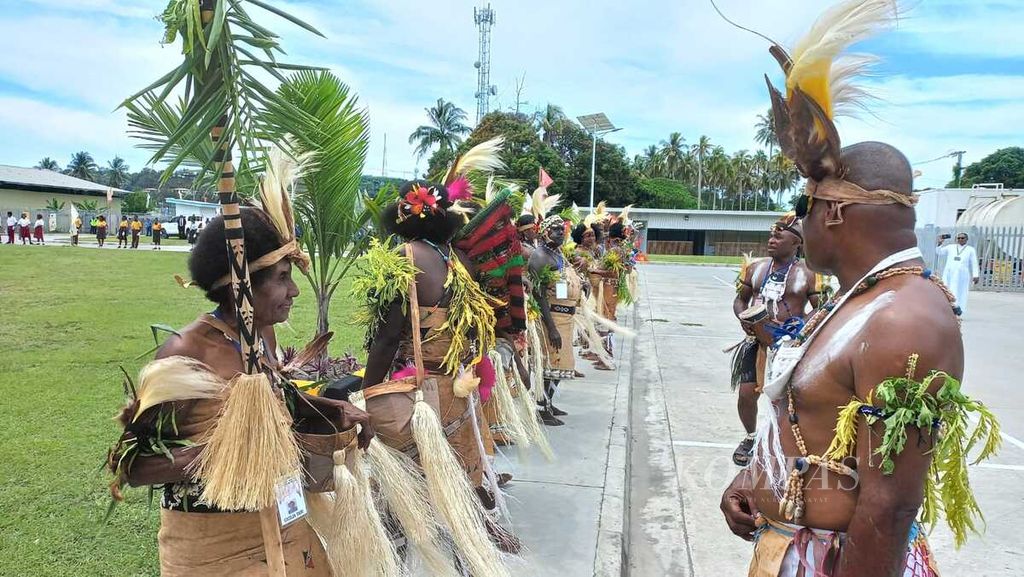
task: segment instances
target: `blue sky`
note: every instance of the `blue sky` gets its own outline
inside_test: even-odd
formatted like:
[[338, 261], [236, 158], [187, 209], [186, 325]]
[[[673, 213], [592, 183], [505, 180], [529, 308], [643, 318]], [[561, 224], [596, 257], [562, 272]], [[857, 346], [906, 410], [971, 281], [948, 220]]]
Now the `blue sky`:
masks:
[[[764, 41], [731, 27], [717, 17], [706, 0], [639, 0], [632, 2], [597, 0], [493, 0], [492, 82], [499, 88], [491, 107], [514, 107], [516, 78], [526, 78], [522, 98], [528, 111], [556, 102], [572, 117], [603, 110], [622, 130], [609, 138], [633, 154], [679, 130], [690, 143], [703, 134], [730, 150], [758, 148], [753, 139], [755, 117], [769, 106], [762, 74], [779, 75]], [[88, 150], [102, 163], [119, 154], [136, 170], [149, 158], [127, 138], [124, 114], [114, 110], [120, 100], [167, 71], [178, 61], [177, 47], [160, 47], [160, 25], [154, 18], [166, 3], [159, 0], [27, 0], [5, 7], [0, 32], [0, 164], [30, 166], [46, 155], [65, 165], [73, 151]], [[872, 108], [877, 116], [839, 121], [843, 141], [883, 140], [900, 147], [914, 163], [930, 160], [954, 150], [966, 150], [965, 162], [977, 160], [1000, 147], [1024, 144], [1024, 0], [918, 0], [898, 28], [860, 47], [885, 59], [869, 84], [882, 100]], [[371, 143], [366, 172], [380, 173], [386, 133], [388, 175], [406, 177], [427, 163], [414, 159], [407, 135], [426, 119], [423, 109], [441, 97], [456, 102], [474, 119], [477, 41], [470, 0], [291, 0], [275, 3], [314, 24], [328, 36], [321, 40], [273, 18], [265, 19], [280, 34], [291, 61], [328, 66], [355, 89], [371, 117]], [[813, 0], [719, 0], [719, 6], [735, 19], [789, 45], [802, 34], [827, 3]], [[921, 164], [918, 186], [940, 186], [949, 179], [951, 160]]]

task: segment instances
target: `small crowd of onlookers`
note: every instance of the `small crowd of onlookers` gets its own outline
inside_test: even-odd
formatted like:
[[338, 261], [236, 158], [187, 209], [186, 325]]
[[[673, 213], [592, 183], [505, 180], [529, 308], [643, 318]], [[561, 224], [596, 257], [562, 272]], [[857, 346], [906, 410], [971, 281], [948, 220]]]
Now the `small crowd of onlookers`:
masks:
[[[164, 235], [164, 226], [158, 218], [145, 217], [141, 221], [138, 216], [133, 216], [130, 221], [127, 217], [122, 217], [116, 229], [118, 248], [139, 248], [141, 236], [151, 236], [153, 250], [161, 250], [161, 242]], [[8, 211], [6, 220], [7, 244], [15, 244], [17, 239], [21, 239], [21, 244], [36, 245], [45, 245], [45, 222], [42, 214], [37, 214], [35, 221], [31, 221], [27, 212], [21, 214], [20, 218], [15, 217], [12, 211]], [[104, 215], [98, 215], [91, 218], [88, 224], [90, 235], [95, 235], [97, 246], [104, 247], [108, 235], [109, 223]], [[78, 246], [84, 223], [80, 216], [75, 216], [70, 225], [70, 238], [72, 246]]]
[[11, 211], [8, 211], [6, 221], [7, 240], [6, 244], [15, 244], [16, 240], [16, 236], [20, 239], [22, 244], [36, 244], [45, 245], [44, 230], [45, 225], [42, 214], [37, 214], [35, 221], [31, 221], [29, 213], [25, 212], [21, 214], [20, 218], [16, 218]]

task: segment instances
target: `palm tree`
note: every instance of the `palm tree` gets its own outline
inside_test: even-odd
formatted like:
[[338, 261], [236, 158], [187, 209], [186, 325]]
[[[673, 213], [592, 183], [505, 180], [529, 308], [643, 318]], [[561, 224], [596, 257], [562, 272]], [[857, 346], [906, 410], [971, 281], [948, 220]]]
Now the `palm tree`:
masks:
[[[366, 207], [360, 192], [361, 175], [368, 145], [368, 119], [365, 110], [357, 107], [356, 97], [344, 83], [328, 71], [302, 71], [291, 76], [277, 89], [284, 99], [316, 120], [316, 131], [298, 131], [293, 135], [297, 157], [310, 156], [311, 166], [301, 177], [302, 186], [295, 196], [295, 209], [297, 220], [303, 231], [301, 241], [311, 258], [311, 266], [306, 276], [317, 298], [317, 335], [329, 332], [329, 304], [343, 277], [370, 237], [364, 234], [362, 242], [356, 242], [357, 234], [369, 220], [377, 204]], [[265, 122], [277, 131], [287, 131], [290, 127], [288, 116], [272, 106], [266, 113]]]
[[90, 153], [83, 151], [74, 153], [66, 169], [66, 173], [72, 176], [86, 180], [94, 180], [98, 167]]
[[124, 188], [128, 182], [130, 174], [130, 169], [126, 162], [120, 156], [115, 156], [114, 159], [108, 162], [108, 185], [115, 188]]
[[691, 153], [695, 158], [698, 176], [697, 183], [697, 209], [700, 210], [702, 205], [701, 201], [703, 189], [704, 171], [704, 164], [706, 156], [710, 153], [713, 147], [708, 136], [704, 135], [699, 137], [698, 143], [691, 146]]
[[686, 155], [685, 146], [685, 139], [680, 132], [672, 132], [667, 140], [662, 140], [660, 153], [664, 163], [664, 169], [668, 178], [677, 179], [683, 167], [684, 159]]
[[709, 155], [707, 160], [708, 176], [709, 184], [713, 189], [712, 210], [718, 210], [718, 201], [719, 195], [725, 191], [729, 185], [731, 178], [732, 167], [730, 159], [721, 146], [715, 146]]
[[[208, 172], [215, 174], [223, 214], [227, 223], [232, 294], [237, 295], [235, 306], [242, 364], [247, 374], [256, 373], [261, 360], [251, 312], [253, 308], [243, 231], [239, 229], [240, 203], [236, 186], [236, 165], [233, 154], [237, 148], [237, 173], [249, 172], [265, 156], [262, 141], [287, 143], [287, 137], [259, 124], [260, 111], [274, 107], [289, 120], [293, 133], [317, 130], [316, 121], [276, 92], [261, 84], [259, 78], [268, 77], [284, 80], [283, 71], [303, 68], [280, 63], [273, 52], [283, 53], [278, 42], [279, 36], [253, 20], [245, 10], [246, 5], [265, 9], [319, 35], [313, 27], [262, 0], [173, 0], [162, 15], [165, 44], [181, 38], [183, 61], [174, 69], [126, 100], [125, 105], [139, 122], [132, 124], [135, 134], [156, 149], [150, 162], [167, 162], [162, 178], [165, 182], [185, 161], [199, 165], [198, 179]], [[284, 575], [284, 561], [279, 524], [270, 502], [258, 503], [268, 566], [272, 575]], [[182, 114], [166, 126], [159, 124], [176, 111], [165, 102], [172, 93], [182, 94], [177, 110]], [[239, 508], [230, 495], [207, 495], [208, 501], [220, 507]], [[273, 481], [246, 480], [273, 496]], [[268, 479], [279, 475], [270, 461], [266, 465]], [[251, 423], [252, 427], [273, 427], [271, 423], [258, 420]], [[266, 436], [256, 434], [236, 440], [241, 443]], [[208, 471], [201, 466], [196, 475], [205, 475]], [[255, 450], [249, 458], [260, 457]]]
[[58, 163], [54, 160], [49, 157], [44, 157], [36, 166], [35, 168], [60, 172], [60, 168]]
[[763, 145], [768, 147], [768, 158], [773, 157], [775, 148], [778, 144], [775, 128], [775, 118], [771, 108], [764, 114], [757, 115], [758, 120], [755, 126], [756, 131], [755, 136], [755, 141]]
[[759, 206], [759, 199], [762, 195], [766, 196], [770, 204], [770, 195], [766, 195], [763, 191], [767, 191], [770, 184], [769, 167], [769, 158], [763, 150], [758, 150], [754, 155], [751, 162], [753, 187], [755, 192], [754, 199], [754, 210], [757, 211]]
[[467, 118], [465, 111], [454, 104], [439, 98], [435, 106], [425, 109], [431, 124], [419, 126], [409, 137], [408, 144], [416, 144], [415, 152], [418, 158], [425, 156], [435, 144], [443, 151], [451, 153], [462, 143], [462, 136], [469, 134], [470, 128], [464, 124]]
[[799, 180], [800, 176], [794, 163], [780, 151], [776, 151], [775, 155], [769, 161], [773, 178], [774, 187], [777, 192], [777, 205], [782, 206], [782, 195], [784, 191], [792, 189], [796, 185]]
[[744, 197], [752, 183], [752, 158], [747, 150], [741, 150], [736, 152], [732, 155], [731, 162], [733, 167], [731, 184], [736, 193], [739, 210], [744, 210]]
[[540, 130], [542, 134], [542, 141], [553, 146], [562, 131], [563, 125], [567, 118], [562, 108], [558, 106], [549, 103], [546, 107], [545, 111], [540, 116], [538, 122]]
[[643, 154], [637, 156], [637, 163], [640, 169], [640, 173], [644, 176], [649, 178], [661, 176], [664, 170], [663, 159], [659, 150], [656, 145], [650, 145], [644, 150]]

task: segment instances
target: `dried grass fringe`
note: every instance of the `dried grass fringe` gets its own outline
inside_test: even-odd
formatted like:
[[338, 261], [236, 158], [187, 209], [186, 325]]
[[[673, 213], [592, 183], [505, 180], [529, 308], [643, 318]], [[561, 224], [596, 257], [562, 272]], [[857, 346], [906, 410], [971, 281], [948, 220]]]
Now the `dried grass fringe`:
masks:
[[300, 472], [300, 452], [291, 429], [292, 420], [284, 404], [276, 395], [267, 376], [263, 374], [245, 375], [240, 373], [228, 383], [230, 390], [221, 413], [194, 465], [193, 478], [204, 485], [203, 501], [223, 510], [240, 511], [257, 511], [275, 504], [275, 487], [283, 478]]
[[326, 542], [326, 549], [335, 577], [400, 577], [406, 573], [385, 527], [370, 489], [368, 474], [363, 465], [361, 453], [358, 449], [350, 448], [334, 452], [334, 471], [335, 491], [333, 495], [333, 507], [328, 508], [324, 501], [332, 501], [330, 497], [316, 498], [310, 509], [313, 526]]
[[541, 425], [534, 398], [528, 393], [518, 370], [513, 370], [513, 376], [520, 390], [519, 401], [519, 409], [525, 433], [549, 462], [553, 462], [555, 458], [552, 448]]
[[543, 344], [541, 339], [539, 327], [539, 321], [533, 321], [528, 323], [527, 333], [528, 339], [528, 349], [529, 357], [527, 361], [533, 383], [529, 390], [531, 391], [533, 399], [538, 403], [543, 403], [547, 401], [544, 385], [544, 365], [545, 361]]
[[477, 496], [444, 433], [440, 420], [434, 410], [419, 397], [415, 405], [413, 419], [413, 432], [431, 498], [440, 517], [443, 521], [469, 572], [475, 577], [511, 577], [509, 570], [504, 563], [496, 546], [492, 543], [486, 530], [484, 512]]
[[[489, 352], [489, 357], [492, 363], [496, 368], [496, 381], [492, 391], [493, 401], [496, 407], [497, 420], [503, 433], [510, 438], [520, 450], [529, 448], [532, 442], [526, 431], [522, 416], [514, 398], [507, 378], [501, 355], [496, 349]], [[516, 369], [513, 360], [513, 371]], [[520, 393], [525, 395], [525, 389]]]
[[451, 547], [443, 538], [436, 514], [431, 506], [424, 478], [419, 467], [414, 461], [403, 454], [374, 439], [365, 455], [373, 478], [391, 514], [398, 520], [404, 534], [415, 547], [422, 558], [429, 575], [440, 577], [458, 577], [461, 573], [454, 567]]

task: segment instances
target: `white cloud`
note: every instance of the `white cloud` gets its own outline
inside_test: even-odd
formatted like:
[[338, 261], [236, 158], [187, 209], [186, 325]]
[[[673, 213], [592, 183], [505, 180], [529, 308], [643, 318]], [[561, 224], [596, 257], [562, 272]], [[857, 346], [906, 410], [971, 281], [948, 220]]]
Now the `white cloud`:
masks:
[[[769, 105], [762, 75], [780, 76], [763, 40], [723, 23], [706, 1], [633, 4], [608, 1], [492, 0], [497, 19], [492, 34], [492, 82], [499, 87], [491, 108], [514, 106], [514, 80], [525, 74], [526, 110], [539, 109], [549, 102], [560, 104], [571, 117], [602, 110], [624, 130], [610, 137], [633, 154], [679, 130], [692, 142], [703, 133], [729, 150], [754, 148], [753, 122]], [[254, 7], [249, 13], [280, 34], [290, 62], [325, 64], [351, 85], [371, 114], [371, 140], [366, 172], [379, 172], [386, 133], [389, 171], [406, 177], [417, 165], [407, 135], [426, 119], [422, 109], [442, 97], [463, 107], [472, 121], [475, 114], [477, 32], [472, 20], [472, 2], [464, 0], [351, 0], [345, 3], [291, 0], [279, 5], [322, 30], [328, 39], [315, 37]], [[0, 62], [0, 85], [13, 84], [29, 91], [13, 93], [19, 98], [55, 102], [64, 112], [84, 111], [99, 124], [92, 131], [114, 140], [122, 151], [129, 146], [118, 117], [106, 115], [120, 100], [171, 68], [180, 58], [175, 47], [159, 47], [160, 23], [140, 19], [142, 11], [136, 3], [110, 0], [32, 0], [54, 12], [6, 18], [0, 24], [0, 51], [10, 56]], [[983, 68], [970, 75], [942, 76], [932, 70], [875, 82], [885, 100], [875, 109], [881, 119], [843, 121], [846, 142], [869, 138], [890, 140], [915, 160], [933, 158], [951, 149], [967, 149], [969, 160], [1020, 140], [1011, 128], [1021, 126], [1023, 76], [988, 74]], [[931, 0], [918, 6], [890, 38], [902, 55], [909, 49], [926, 50], [930, 55], [1009, 56], [1024, 54], [1024, 43], [1003, 33], [1024, 18], [1024, 2]], [[718, 0], [727, 15], [789, 45], [821, 11], [821, 0]], [[46, 139], [59, 149], [47, 153], [58, 156], [75, 147]], [[0, 154], [19, 154], [16, 146], [5, 146]], [[38, 30], [47, 30], [46, 41], [41, 43]], [[133, 152], [135, 165], [146, 157]]]
[[66, 164], [72, 153], [82, 150], [89, 151], [100, 165], [117, 155], [127, 158], [134, 169], [141, 168], [144, 153], [130, 151], [128, 141], [124, 135], [127, 124], [123, 114], [97, 113], [83, 111], [78, 109], [52, 105], [26, 98], [0, 96], [0, 132], [5, 136], [0, 147], [0, 163], [24, 166], [31, 166], [44, 156], [50, 156], [62, 165]]

